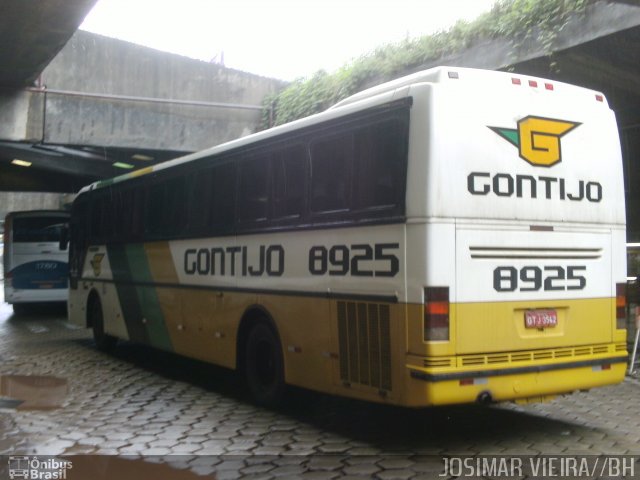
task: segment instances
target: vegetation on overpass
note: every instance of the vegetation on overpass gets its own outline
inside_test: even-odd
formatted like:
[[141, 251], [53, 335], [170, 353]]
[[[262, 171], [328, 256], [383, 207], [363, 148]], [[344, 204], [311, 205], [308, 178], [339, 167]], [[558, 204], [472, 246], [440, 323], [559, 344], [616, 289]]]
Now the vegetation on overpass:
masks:
[[572, 16], [583, 13], [589, 5], [598, 0], [498, 0], [492, 9], [472, 22], [460, 21], [447, 31], [383, 46], [350, 62], [331, 74], [321, 70], [309, 78], [297, 79], [279, 93], [264, 98], [263, 127], [278, 125], [322, 111], [339, 101], [371, 85], [396, 78], [425, 64], [434, 62], [442, 57], [462, 51], [481, 41], [502, 38], [512, 42], [514, 52], [525, 41], [536, 39], [547, 54], [551, 54], [555, 39]]

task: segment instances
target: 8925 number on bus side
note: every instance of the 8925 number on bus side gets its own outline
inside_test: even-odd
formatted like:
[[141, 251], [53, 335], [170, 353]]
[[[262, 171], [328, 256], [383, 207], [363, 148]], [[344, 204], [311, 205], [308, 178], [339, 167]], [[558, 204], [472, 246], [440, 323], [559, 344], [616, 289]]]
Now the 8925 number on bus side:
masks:
[[582, 290], [586, 287], [586, 277], [581, 273], [586, 272], [586, 266], [547, 266], [543, 267], [533, 266], [526, 266], [521, 268], [517, 268], [512, 266], [501, 266], [494, 269], [493, 274], [493, 286], [496, 291], [501, 292], [511, 292], [518, 291], [522, 292], [537, 291], [549, 291]]
[[309, 272], [313, 275], [350, 276], [369, 277], [393, 277], [398, 274], [400, 267], [399, 257], [395, 254], [399, 248], [399, 243], [381, 243], [373, 244], [334, 245], [328, 248], [324, 246], [313, 246], [309, 251], [308, 264]]

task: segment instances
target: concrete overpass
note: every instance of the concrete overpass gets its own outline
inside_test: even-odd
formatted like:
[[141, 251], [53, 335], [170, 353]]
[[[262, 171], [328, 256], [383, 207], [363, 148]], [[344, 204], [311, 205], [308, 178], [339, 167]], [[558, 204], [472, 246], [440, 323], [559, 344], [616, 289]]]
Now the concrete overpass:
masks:
[[521, 42], [498, 39], [475, 45], [471, 48], [454, 56], [421, 66], [420, 69], [443, 64], [513, 71], [562, 81], [601, 91], [606, 95], [610, 106], [615, 112], [619, 127], [624, 163], [628, 241], [640, 242], [640, 2], [636, 0], [609, 0], [597, 2], [588, 8], [584, 15], [577, 15], [570, 20], [559, 33], [553, 44], [553, 52], [550, 56], [540, 42], [532, 41]]
[[73, 192], [94, 180], [115, 176], [127, 170], [166, 160], [188, 152], [205, 148], [256, 131], [261, 120], [263, 98], [284, 85], [279, 81], [81, 31], [75, 31], [96, 0], [25, 0], [10, 3], [0, 0], [0, 45], [12, 45], [0, 49], [0, 191], [38, 191]]

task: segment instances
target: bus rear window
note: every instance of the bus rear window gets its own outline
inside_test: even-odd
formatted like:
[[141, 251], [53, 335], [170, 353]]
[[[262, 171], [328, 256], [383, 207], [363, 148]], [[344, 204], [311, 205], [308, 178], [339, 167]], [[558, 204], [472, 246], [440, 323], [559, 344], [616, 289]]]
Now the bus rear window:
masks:
[[13, 220], [13, 243], [26, 242], [58, 242], [60, 239], [61, 230], [64, 223], [64, 218], [60, 218], [18, 217]]

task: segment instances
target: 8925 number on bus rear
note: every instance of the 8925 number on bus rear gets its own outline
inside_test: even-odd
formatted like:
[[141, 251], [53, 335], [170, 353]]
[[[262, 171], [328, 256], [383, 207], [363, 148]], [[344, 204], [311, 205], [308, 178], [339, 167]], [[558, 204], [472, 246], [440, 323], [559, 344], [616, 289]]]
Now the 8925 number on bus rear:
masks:
[[511, 266], [499, 266], [493, 270], [493, 288], [499, 292], [516, 292], [582, 290], [586, 287], [587, 281], [584, 273], [586, 273], [586, 266], [546, 266], [542, 267], [536, 266], [526, 266], [519, 268]]

